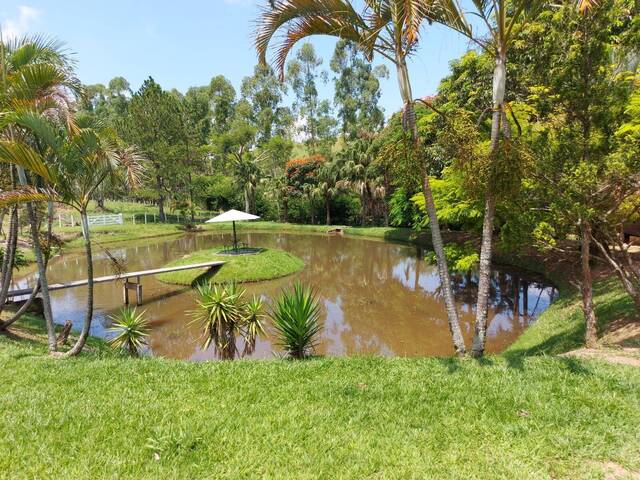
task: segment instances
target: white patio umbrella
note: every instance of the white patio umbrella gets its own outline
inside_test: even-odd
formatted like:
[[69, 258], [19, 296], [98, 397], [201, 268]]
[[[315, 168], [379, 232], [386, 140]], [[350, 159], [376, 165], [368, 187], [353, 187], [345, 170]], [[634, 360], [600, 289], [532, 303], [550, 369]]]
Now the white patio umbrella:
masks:
[[238, 221], [247, 221], [259, 219], [261, 217], [254, 215], [245, 212], [232, 209], [208, 220], [204, 223], [212, 223], [233, 222], [233, 239], [234, 249], [237, 253], [237, 238], [235, 222]]

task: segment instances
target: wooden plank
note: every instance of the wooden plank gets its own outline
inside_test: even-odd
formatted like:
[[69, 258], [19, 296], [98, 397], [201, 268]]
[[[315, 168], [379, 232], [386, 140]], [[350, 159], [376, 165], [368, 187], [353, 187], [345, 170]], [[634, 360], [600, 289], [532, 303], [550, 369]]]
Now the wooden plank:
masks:
[[[207, 268], [222, 267], [225, 261], [213, 261], [202, 263], [171, 267], [166, 267], [148, 270], [132, 272], [127, 272], [120, 275], [113, 275], [98, 277], [94, 278], [94, 284], [103, 283], [123, 279], [125, 280], [132, 277], [139, 277], [171, 272], [201, 268]], [[51, 291], [84, 286], [88, 284], [88, 280], [84, 279], [62, 284], [49, 284], [49, 291]], [[15, 290], [8, 293], [8, 298], [28, 295], [33, 291], [30, 287], [25, 289]]]

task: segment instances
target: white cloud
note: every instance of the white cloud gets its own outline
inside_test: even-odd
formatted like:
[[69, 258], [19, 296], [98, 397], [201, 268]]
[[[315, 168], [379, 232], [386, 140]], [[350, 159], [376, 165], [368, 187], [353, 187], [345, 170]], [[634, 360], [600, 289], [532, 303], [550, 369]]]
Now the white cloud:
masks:
[[9, 18], [3, 21], [1, 26], [2, 28], [2, 34], [5, 39], [19, 37], [29, 32], [33, 25], [41, 17], [41, 11], [32, 7], [23, 5], [18, 7], [18, 14], [17, 18]]

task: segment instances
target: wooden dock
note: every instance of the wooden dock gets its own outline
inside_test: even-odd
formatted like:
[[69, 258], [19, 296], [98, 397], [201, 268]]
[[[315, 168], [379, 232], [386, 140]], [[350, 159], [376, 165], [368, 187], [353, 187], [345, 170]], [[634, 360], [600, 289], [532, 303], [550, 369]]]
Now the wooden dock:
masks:
[[[140, 277], [185, 270], [207, 268], [213, 275], [226, 263], [222, 261], [207, 262], [180, 266], [159, 268], [155, 269], [131, 272], [127, 272], [117, 275], [111, 275], [94, 278], [94, 284], [105, 283], [120, 280], [124, 280], [123, 291], [123, 297], [125, 305], [129, 303], [128, 290], [136, 290], [136, 299], [138, 306], [142, 301], [142, 287]], [[84, 279], [66, 283], [50, 284], [48, 287], [50, 291], [79, 287], [88, 285], [88, 280]], [[8, 292], [8, 298], [27, 296], [31, 294], [33, 290], [32, 288], [25, 288]], [[135, 278], [135, 283], [128, 280]]]

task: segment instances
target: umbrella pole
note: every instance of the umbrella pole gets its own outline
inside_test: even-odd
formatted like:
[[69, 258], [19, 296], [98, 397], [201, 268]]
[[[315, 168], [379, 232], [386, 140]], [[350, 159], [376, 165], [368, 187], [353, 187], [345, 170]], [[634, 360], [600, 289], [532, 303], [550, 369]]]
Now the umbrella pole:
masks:
[[232, 222], [233, 226], [233, 231], [234, 245], [234, 249], [236, 253], [238, 252], [237, 243], [236, 228], [235, 221]]

